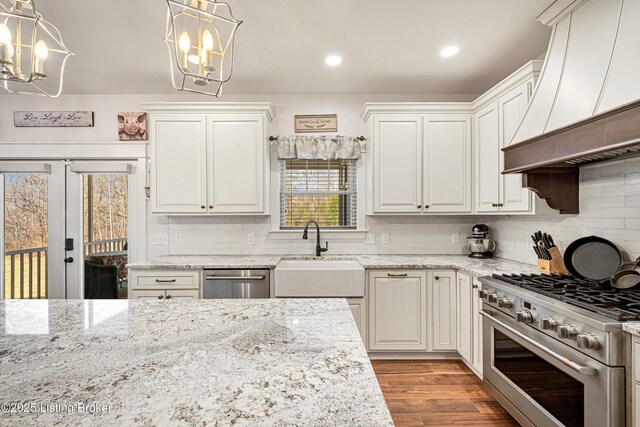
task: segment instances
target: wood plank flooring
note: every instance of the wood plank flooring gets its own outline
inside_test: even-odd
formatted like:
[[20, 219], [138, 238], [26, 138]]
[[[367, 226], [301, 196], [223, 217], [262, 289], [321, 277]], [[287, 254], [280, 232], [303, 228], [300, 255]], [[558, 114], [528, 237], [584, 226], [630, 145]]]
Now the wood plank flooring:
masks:
[[373, 360], [372, 364], [393, 419], [397, 427], [450, 426], [468, 425], [473, 426], [518, 427], [518, 423], [493, 399], [481, 388], [481, 382], [469, 368], [460, 361], [433, 361]]

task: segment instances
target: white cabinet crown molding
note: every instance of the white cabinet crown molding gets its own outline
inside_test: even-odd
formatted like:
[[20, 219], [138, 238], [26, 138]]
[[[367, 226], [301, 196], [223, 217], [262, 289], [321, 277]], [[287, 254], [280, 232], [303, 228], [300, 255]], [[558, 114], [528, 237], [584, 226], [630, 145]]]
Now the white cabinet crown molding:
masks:
[[470, 102], [367, 102], [364, 106], [361, 112], [361, 117], [365, 122], [369, 120], [370, 116], [374, 114], [465, 114], [472, 114], [472, 107]]
[[548, 26], [552, 26], [563, 19], [575, 10], [587, 0], [557, 0], [538, 16], [536, 21]]
[[532, 60], [527, 63], [487, 91], [472, 102], [473, 109], [474, 113], [488, 104], [495, 101], [503, 95], [524, 82], [529, 80], [533, 75], [535, 82], [540, 74], [544, 64], [544, 60]]
[[217, 102], [213, 103], [209, 102], [145, 102], [140, 104], [146, 111], [156, 113], [188, 113], [211, 114], [264, 114], [271, 123], [276, 115], [276, 110], [272, 103], [268, 102]]

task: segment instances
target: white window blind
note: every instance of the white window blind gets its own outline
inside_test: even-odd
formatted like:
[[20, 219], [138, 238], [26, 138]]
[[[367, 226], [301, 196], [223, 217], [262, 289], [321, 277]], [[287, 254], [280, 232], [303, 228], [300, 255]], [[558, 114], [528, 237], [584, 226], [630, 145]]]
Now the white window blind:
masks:
[[309, 219], [315, 219], [321, 227], [351, 229], [356, 228], [357, 224], [357, 160], [280, 160], [280, 228], [284, 229], [304, 227]]

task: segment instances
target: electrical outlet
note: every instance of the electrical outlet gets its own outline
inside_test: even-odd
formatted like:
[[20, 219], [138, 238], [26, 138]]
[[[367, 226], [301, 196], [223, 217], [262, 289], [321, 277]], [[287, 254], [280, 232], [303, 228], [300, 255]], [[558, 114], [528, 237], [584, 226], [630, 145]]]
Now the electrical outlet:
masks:
[[180, 234], [176, 234], [174, 237], [174, 243], [177, 245], [182, 245], [183, 241], [183, 236]]
[[453, 232], [451, 236], [451, 243], [454, 244], [459, 244], [460, 242], [460, 234], [457, 232]]
[[372, 245], [374, 245], [376, 241], [376, 238], [375, 233], [373, 233], [367, 232], [366, 235], [365, 240], [365, 244]]
[[381, 234], [381, 239], [383, 244], [389, 244], [390, 242], [390, 238], [389, 233], [384, 232], [382, 233]]
[[149, 237], [149, 242], [148, 240], [149, 245], [168, 245], [169, 239], [168, 234], [150, 234]]
[[247, 244], [250, 245], [254, 245], [255, 243], [255, 235], [253, 233], [249, 233], [247, 236]]

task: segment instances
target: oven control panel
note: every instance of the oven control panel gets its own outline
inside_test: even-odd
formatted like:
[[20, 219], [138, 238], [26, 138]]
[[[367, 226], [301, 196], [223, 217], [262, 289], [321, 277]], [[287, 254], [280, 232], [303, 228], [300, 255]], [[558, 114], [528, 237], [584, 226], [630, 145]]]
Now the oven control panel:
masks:
[[520, 296], [498, 289], [486, 286], [478, 293], [482, 302], [512, 317], [517, 324], [523, 324], [536, 329], [566, 344], [578, 349], [582, 352], [599, 358], [604, 358], [606, 338], [605, 332], [593, 330], [586, 324], [543, 305], [535, 303]]

